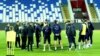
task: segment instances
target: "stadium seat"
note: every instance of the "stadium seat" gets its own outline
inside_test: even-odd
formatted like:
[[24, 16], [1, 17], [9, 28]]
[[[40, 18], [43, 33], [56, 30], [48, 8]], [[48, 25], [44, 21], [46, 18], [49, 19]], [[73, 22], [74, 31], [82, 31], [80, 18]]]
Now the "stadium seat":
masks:
[[[66, 6], [62, 7], [64, 9], [62, 10], [60, 5], [61, 4], [67, 4], [67, 0], [24, 0], [26, 1], [22, 0], [0, 0], [0, 17], [1, 15], [0, 19], [0, 23], [4, 23], [8, 22], [12, 23], [18, 21], [25, 22], [26, 21], [31, 22], [29, 21], [34, 22], [37, 20], [40, 20], [38, 21], [42, 22], [46, 19], [47, 19], [51, 22], [53, 22], [55, 19], [61, 22], [63, 22], [63, 19], [65, 21], [65, 19], [62, 18], [64, 18], [62, 11], [65, 11], [64, 12], [64, 14], [67, 16], [64, 16], [68, 19], [70, 19], [70, 18], [67, 8], [69, 7]], [[93, 4], [97, 4], [96, 8], [97, 6], [100, 10], [100, 0], [93, 0]], [[88, 2], [89, 4], [91, 0], [87, 0]], [[93, 14], [95, 14], [94, 11]]]
[[38, 21], [42, 22], [46, 19], [47, 19], [51, 22], [52, 22], [56, 19], [61, 22], [63, 21], [62, 16], [60, 4], [63, 3], [63, 4], [67, 2], [66, 0], [24, 0], [26, 1], [22, 0], [0, 0], [0, 14], [2, 17], [1, 19], [0, 17], [0, 22], [6, 23], [7, 22], [13, 23], [14, 22], [18, 21], [25, 22], [26, 21], [31, 22], [29, 21], [34, 22], [37, 20], [40, 20]]

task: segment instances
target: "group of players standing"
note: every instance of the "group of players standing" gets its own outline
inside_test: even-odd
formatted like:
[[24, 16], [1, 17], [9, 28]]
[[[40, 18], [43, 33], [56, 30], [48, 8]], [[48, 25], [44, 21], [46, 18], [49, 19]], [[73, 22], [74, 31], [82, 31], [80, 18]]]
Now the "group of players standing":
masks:
[[[34, 26], [32, 22], [26, 23], [19, 23], [18, 20], [15, 26], [14, 25], [14, 30], [16, 33], [16, 40], [15, 45], [16, 47], [20, 47], [22, 49], [27, 49], [28, 51], [32, 50], [31, 51], [33, 50], [32, 46], [34, 46], [34, 34], [35, 32], [36, 41], [36, 45], [38, 49], [39, 47], [39, 46], [41, 38], [40, 39], [41, 35], [41, 32], [43, 32], [44, 42], [44, 46], [43, 51], [47, 50], [46, 49], [46, 45], [47, 47], [46, 41], [48, 41], [48, 46], [50, 52], [51, 50], [51, 46], [50, 48], [51, 44], [51, 41], [50, 43], [51, 39], [51, 34], [53, 31], [54, 37], [54, 49], [57, 50], [57, 39], [58, 41], [58, 42], [61, 47], [62, 50], [63, 48], [61, 34], [62, 28], [57, 20], [55, 20], [53, 25], [51, 26], [47, 20], [45, 22], [40, 24], [41, 23], [35, 23]], [[81, 47], [81, 40], [82, 42], [83, 48], [87, 48], [92, 45], [92, 36], [94, 28], [92, 23], [88, 20], [83, 20], [79, 28], [80, 28], [79, 31], [80, 31], [79, 36], [79, 41], [78, 39], [79, 45], [79, 50]], [[69, 50], [71, 50], [73, 46], [73, 43], [76, 50], [76, 44], [75, 40], [76, 34], [75, 24], [71, 21], [68, 20], [65, 25], [66, 25], [66, 34], [68, 38], [69, 46]], [[10, 25], [11, 24], [8, 24], [5, 29], [7, 33], [8, 30], [9, 32]]]
[[[79, 32], [78, 45], [78, 49], [81, 49], [81, 47], [84, 48], [88, 48], [92, 46], [93, 42], [93, 37], [92, 39], [94, 27], [92, 23], [93, 22], [88, 21], [90, 20], [85, 19], [80, 21], [82, 21], [82, 23], [80, 23], [79, 28]], [[76, 41], [75, 43], [76, 32], [74, 23], [70, 21], [68, 21], [66, 25], [66, 33], [68, 37], [69, 45], [69, 50], [71, 50], [73, 46], [73, 44], [76, 50]]]

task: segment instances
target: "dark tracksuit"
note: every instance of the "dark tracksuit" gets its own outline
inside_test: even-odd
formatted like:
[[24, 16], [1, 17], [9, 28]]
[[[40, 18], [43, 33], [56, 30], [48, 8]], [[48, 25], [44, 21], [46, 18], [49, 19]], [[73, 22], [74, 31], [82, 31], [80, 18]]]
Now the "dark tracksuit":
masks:
[[42, 37], [41, 33], [43, 28], [43, 23], [42, 23], [38, 25], [40, 28], [40, 35], [39, 42], [41, 42], [41, 35]]
[[44, 39], [44, 43], [45, 45], [47, 40], [49, 45], [50, 44], [50, 40], [51, 30], [50, 26], [46, 25], [48, 26], [43, 27], [43, 33]]
[[28, 28], [28, 52], [31, 48], [31, 52], [32, 50], [33, 39], [34, 27], [33, 26], [29, 25]]
[[15, 47], [17, 47], [17, 42], [20, 48], [20, 34], [19, 25], [16, 24], [14, 28], [16, 33], [16, 36]]
[[24, 25], [23, 27], [22, 34], [22, 49], [26, 49], [26, 45], [27, 37], [27, 26]]
[[57, 40], [57, 38], [60, 42], [61, 38], [61, 34], [60, 36], [61, 30], [61, 28], [59, 24], [54, 24], [53, 26], [53, 30], [52, 28], [54, 35], [54, 40]]
[[76, 49], [76, 44], [75, 39], [76, 33], [75, 26], [72, 24], [67, 24], [66, 27], [66, 34], [68, 37], [69, 45], [69, 47], [70, 49], [73, 42]]
[[89, 36], [90, 44], [94, 43], [93, 42], [93, 39], [92, 38], [94, 27], [92, 23], [90, 22], [88, 22], [88, 26], [89, 32], [88, 38]]
[[85, 25], [87, 25], [86, 32], [85, 40], [89, 40], [89, 31], [88, 24]]
[[41, 33], [41, 29], [39, 25], [37, 24], [35, 27], [35, 32], [36, 40], [37, 48], [39, 48], [40, 37]]

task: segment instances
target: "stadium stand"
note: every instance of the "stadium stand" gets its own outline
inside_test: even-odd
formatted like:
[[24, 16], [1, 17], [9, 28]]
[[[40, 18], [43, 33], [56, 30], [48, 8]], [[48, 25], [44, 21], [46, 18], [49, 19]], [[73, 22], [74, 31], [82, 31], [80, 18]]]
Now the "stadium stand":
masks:
[[35, 22], [36, 20], [41, 21], [43, 22], [46, 18], [47, 19], [51, 22], [54, 22], [52, 21], [56, 19], [61, 22], [63, 21], [62, 16], [60, 4], [63, 3], [64, 4], [68, 1], [66, 0], [24, 0], [26, 1], [22, 0], [10, 0], [12, 1], [8, 0], [0, 0], [0, 16], [3, 16], [0, 18], [0, 22], [5, 22], [3, 23], [7, 22], [11, 22], [9, 23], [14, 22], [15, 22], [19, 20], [20, 21], [25, 22], [23, 21]]
[[62, 15], [65, 23], [66, 20], [70, 20], [71, 16], [70, 18], [70, 14], [68, 9], [68, 5], [67, 4], [63, 4], [62, 6], [61, 4]]
[[[8, 23], [13, 23], [17, 21], [25, 22], [26, 21], [31, 22], [35, 22], [37, 20], [41, 22], [42, 22], [46, 19], [48, 19], [48, 21], [53, 22], [55, 19], [61, 22], [65, 21], [67, 19], [72, 19], [72, 15], [73, 17], [74, 15], [69, 13], [71, 12], [69, 9], [69, 5], [67, 5], [67, 4], [69, 0], [4, 0], [0, 0], [0, 23], [5, 23], [10, 22]], [[94, 5], [95, 5], [94, 8], [89, 6], [90, 7], [91, 8], [93, 8], [89, 11], [93, 11], [90, 13], [94, 15], [90, 15], [94, 18], [97, 18], [98, 19], [96, 15], [99, 15], [100, 13], [98, 12], [97, 11], [97, 10], [94, 11], [95, 7], [96, 8], [100, 9], [100, 0], [91, 0], [86, 0], [88, 3], [88, 6], [89, 4], [90, 2], [91, 4], [91, 1], [92, 1], [93, 6]], [[84, 6], [85, 3], [84, 2], [82, 6], [81, 4], [83, 3], [79, 3], [79, 6], [80, 4], [83, 8], [82, 9], [82, 13], [85, 11], [87, 11], [85, 7]], [[83, 0], [77, 0], [80, 1], [85, 1]], [[65, 6], [60, 5], [62, 4]], [[75, 19], [74, 17], [73, 21]], [[94, 21], [93, 19], [92, 21]], [[70, 0], [71, 1], [73, 0]], [[100, 20], [100, 17], [99, 18]]]
[[96, 12], [96, 9], [95, 9], [93, 4], [90, 4], [89, 7], [92, 17], [92, 20], [95, 21], [97, 20], [95, 19], [98, 19]]

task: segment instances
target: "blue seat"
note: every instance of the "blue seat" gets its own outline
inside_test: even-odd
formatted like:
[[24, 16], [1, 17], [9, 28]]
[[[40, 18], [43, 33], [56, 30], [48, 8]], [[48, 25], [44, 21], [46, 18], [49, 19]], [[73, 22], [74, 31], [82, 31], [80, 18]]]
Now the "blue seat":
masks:
[[[100, 10], [100, 0], [93, 0], [93, 4], [97, 4], [96, 8], [97, 6]], [[89, 4], [91, 0], [87, 0], [87, 1]]]
[[[61, 12], [60, 6], [61, 2], [62, 4], [66, 4], [67, 2], [67, 0], [0, 0], [0, 14], [4, 15], [4, 14], [8, 16], [2, 16], [4, 17], [0, 19], [2, 23], [8, 22], [12, 23], [17, 21], [18, 19], [20, 21], [22, 18], [22, 21], [30, 21], [30, 18], [32, 22], [35, 22], [35, 20], [45, 21], [43, 20], [47, 19], [51, 22], [53, 22], [54, 19], [56, 19], [60, 21], [61, 23], [63, 20]], [[12, 16], [8, 13], [15, 13], [11, 15], [13, 16], [11, 17]], [[2, 12], [3, 10], [4, 12], [5, 13]]]

